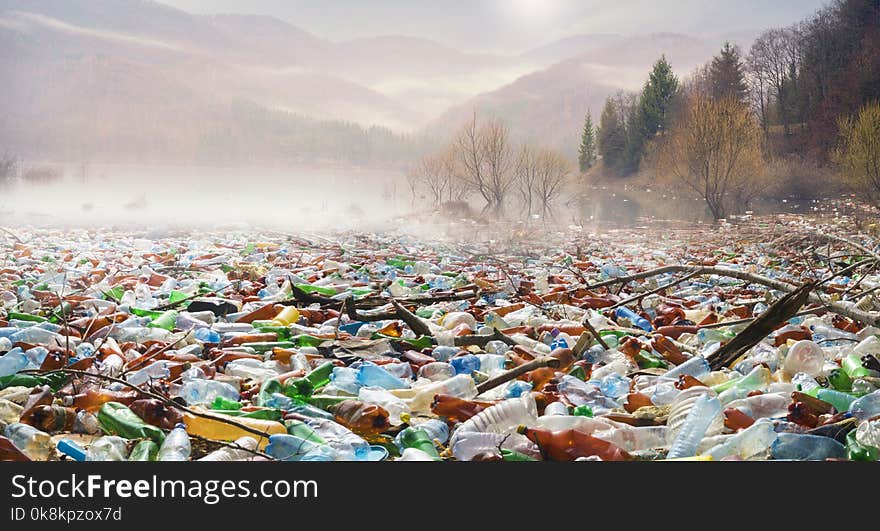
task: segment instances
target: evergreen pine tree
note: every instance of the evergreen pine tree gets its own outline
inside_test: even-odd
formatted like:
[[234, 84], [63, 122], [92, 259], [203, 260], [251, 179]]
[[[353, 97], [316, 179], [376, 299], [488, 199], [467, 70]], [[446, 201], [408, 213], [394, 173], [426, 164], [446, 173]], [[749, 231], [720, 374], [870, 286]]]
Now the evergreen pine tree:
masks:
[[606, 100], [600, 120], [600, 126], [598, 132], [598, 142], [599, 152], [603, 160], [603, 164], [606, 169], [619, 173], [624, 161], [624, 154], [626, 143], [626, 130], [617, 103], [613, 98], [609, 97]]
[[596, 139], [591, 114], [588, 112], [586, 116], [580, 144], [578, 162], [580, 172], [584, 173], [590, 169], [594, 164], [597, 158], [596, 147]]
[[709, 68], [709, 87], [713, 98], [720, 99], [731, 97], [741, 102], [745, 102], [748, 94], [748, 88], [745, 78], [745, 68], [738, 49], [727, 42], [723, 47], [719, 55], [713, 58]]

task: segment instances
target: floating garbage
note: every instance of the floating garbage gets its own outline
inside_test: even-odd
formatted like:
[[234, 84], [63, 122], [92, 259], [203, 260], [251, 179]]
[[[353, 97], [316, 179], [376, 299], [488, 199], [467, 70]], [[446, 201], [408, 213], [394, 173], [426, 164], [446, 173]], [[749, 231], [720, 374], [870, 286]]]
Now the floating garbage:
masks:
[[[780, 217], [787, 244], [769, 248], [762, 220], [743, 225], [735, 239], [714, 229], [662, 227], [594, 233], [548, 230], [534, 242], [424, 240], [405, 234], [346, 233], [298, 236], [270, 231], [165, 232], [27, 228], [6, 237], [0, 285], [0, 460], [148, 461], [372, 461], [839, 460], [876, 461], [880, 456], [880, 317], [872, 294], [880, 285], [873, 240]], [[803, 261], [803, 249], [813, 249], [815, 260]], [[823, 260], [830, 251], [845, 257]]]

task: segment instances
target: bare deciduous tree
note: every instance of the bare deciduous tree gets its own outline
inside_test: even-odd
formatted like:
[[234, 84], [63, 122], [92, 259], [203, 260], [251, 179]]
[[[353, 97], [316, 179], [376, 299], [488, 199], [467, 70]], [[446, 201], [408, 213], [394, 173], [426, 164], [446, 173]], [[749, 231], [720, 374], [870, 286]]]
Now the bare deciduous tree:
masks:
[[[757, 82], [761, 88], [766, 87], [776, 99], [779, 116], [787, 136], [790, 132], [790, 127], [792, 118], [795, 80], [800, 51], [799, 42], [799, 31], [797, 27], [793, 26], [788, 28], [780, 28], [768, 30], [758, 37], [751, 47], [747, 63], [752, 73], [753, 83]], [[762, 94], [759, 108], [765, 121], [767, 108], [763, 107], [764, 102]]]
[[704, 199], [713, 217], [717, 220], [725, 217], [730, 208], [739, 206], [730, 201], [748, 201], [765, 185], [759, 177], [761, 169], [761, 132], [746, 106], [732, 99], [715, 100], [701, 95], [696, 95], [690, 99], [683, 116], [672, 132], [660, 143], [657, 159], [658, 170], [673, 177], [693, 190]]
[[461, 129], [454, 142], [455, 153], [461, 169], [461, 177], [468, 186], [479, 193], [486, 202], [483, 212], [494, 211], [497, 216], [501, 214], [508, 193], [514, 181], [512, 169], [513, 164], [508, 130], [501, 120], [493, 118], [482, 124], [478, 123], [475, 112], [472, 119]]

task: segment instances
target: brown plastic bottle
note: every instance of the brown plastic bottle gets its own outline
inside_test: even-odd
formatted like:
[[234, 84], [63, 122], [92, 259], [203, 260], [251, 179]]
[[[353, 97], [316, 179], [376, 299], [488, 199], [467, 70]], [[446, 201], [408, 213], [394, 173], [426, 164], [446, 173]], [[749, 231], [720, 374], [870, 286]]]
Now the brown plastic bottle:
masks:
[[73, 431], [74, 423], [76, 419], [76, 410], [72, 408], [67, 408], [62, 406], [50, 405], [38, 405], [22, 415], [21, 422], [32, 426], [44, 432], [50, 433], [66, 431], [66, 432]]
[[28, 462], [32, 460], [20, 450], [7, 438], [1, 435], [0, 436], [0, 461], [13, 462]]
[[554, 461], [573, 461], [580, 457], [597, 456], [604, 461], [625, 461], [634, 459], [630, 454], [612, 443], [572, 429], [553, 431], [529, 428], [525, 426], [521, 426], [516, 430], [538, 445], [544, 457]]
[[137, 391], [113, 391], [104, 389], [100, 390], [94, 390], [90, 389], [82, 393], [67, 397], [64, 401], [65, 405], [79, 409], [84, 409], [93, 413], [97, 412], [104, 403], [113, 401], [128, 405], [138, 398], [139, 394]]
[[266, 333], [261, 333], [245, 334], [228, 339], [223, 342], [223, 346], [235, 346], [248, 343], [269, 342], [275, 342], [278, 338], [277, 334], [273, 332], [268, 332]]
[[686, 333], [695, 334], [699, 331], [699, 327], [690, 325], [673, 325], [669, 326], [663, 326], [657, 329], [657, 333], [664, 336], [667, 336], [673, 339], [678, 339], [682, 334]]
[[39, 406], [46, 405], [51, 405], [53, 401], [53, 394], [51, 389], [46, 385], [33, 388], [29, 394], [27, 399], [23, 405], [22, 416], [23, 417], [29, 414], [29, 412]]
[[454, 396], [443, 394], [435, 395], [431, 406], [431, 410], [434, 414], [456, 422], [463, 422], [494, 404], [491, 403], [465, 400]]
[[735, 408], [727, 408], [723, 411], [724, 417], [724, 426], [729, 429], [736, 430], [747, 428], [756, 422], [752, 417]]
[[664, 359], [676, 365], [682, 364], [690, 358], [682, 353], [680, 349], [667, 337], [663, 335], [655, 335], [651, 342], [652, 348], [662, 355]]
[[357, 400], [346, 400], [329, 407], [329, 411], [334, 414], [335, 420], [357, 434], [364, 436], [378, 435], [390, 427], [388, 411], [378, 405], [365, 403]]
[[158, 427], [162, 429], [169, 430], [174, 428], [176, 424], [183, 422], [183, 416], [181, 412], [175, 408], [167, 407], [161, 400], [149, 398], [151, 399], [140, 399], [131, 403], [129, 407], [135, 414], [147, 423]]

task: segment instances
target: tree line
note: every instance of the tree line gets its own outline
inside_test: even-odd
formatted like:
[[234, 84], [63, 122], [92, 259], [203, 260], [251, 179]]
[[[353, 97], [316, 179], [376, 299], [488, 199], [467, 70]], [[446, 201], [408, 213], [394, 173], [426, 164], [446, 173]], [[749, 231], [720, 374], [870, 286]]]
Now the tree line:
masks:
[[[878, 168], [880, 127], [880, 0], [836, 0], [813, 16], [789, 27], [769, 29], [759, 36], [745, 55], [738, 47], [726, 42], [716, 56], [681, 82], [663, 55], [654, 65], [640, 93], [619, 93], [606, 99], [597, 128], [587, 114], [579, 148], [579, 170], [616, 178], [640, 173], [670, 178], [675, 185], [683, 185], [705, 200], [712, 218], [723, 218], [733, 210], [744, 210], [754, 198], [783, 183], [780, 174], [769, 170], [797, 160], [794, 172], [802, 172], [805, 163], [832, 171], [839, 181], [880, 206], [880, 172]], [[830, 183], [807, 183], [819, 191]]]

